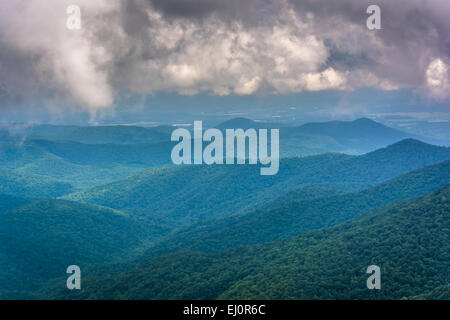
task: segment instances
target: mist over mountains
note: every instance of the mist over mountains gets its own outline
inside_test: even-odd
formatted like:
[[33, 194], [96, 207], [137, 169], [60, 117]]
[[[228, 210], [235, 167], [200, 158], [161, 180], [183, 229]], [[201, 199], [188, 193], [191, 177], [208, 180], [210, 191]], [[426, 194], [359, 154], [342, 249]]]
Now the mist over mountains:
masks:
[[[375, 3], [358, 0], [76, 0], [53, 0], [37, 1], [1, 0], [0, 5], [0, 300], [94, 299], [279, 299], [355, 300], [450, 299], [450, 0], [379, 0]], [[182, 313], [171, 305], [160, 310], [169, 318], [179, 318]], [[196, 317], [192, 304], [187, 316]]]
[[[303, 234], [288, 239], [257, 246], [245, 246], [217, 253], [183, 252], [166, 255], [138, 265], [111, 278], [104, 276], [90, 278], [85, 291], [71, 294], [60, 293], [52, 296], [58, 298], [95, 299], [402, 299], [425, 295], [430, 299], [449, 299], [448, 282], [449, 255], [448, 251], [449, 203], [449, 185], [432, 194], [372, 211], [365, 217], [331, 228]], [[374, 263], [382, 265], [386, 290], [371, 291], [360, 284], [365, 284], [365, 267]], [[423, 256], [428, 254], [434, 258], [428, 259]]]
[[[335, 121], [280, 128], [280, 170], [276, 176], [259, 176], [259, 165], [172, 165], [170, 157], [172, 127], [101, 126], [91, 127], [41, 125], [28, 127], [20, 131], [2, 131], [0, 146], [0, 291], [2, 298], [165, 299], [269, 298], [282, 299], [398, 299], [425, 296], [431, 299], [446, 298], [448, 293], [448, 185], [450, 181], [450, 148], [432, 144], [426, 139], [390, 128], [363, 117], [349, 122]], [[386, 273], [387, 291], [371, 294], [365, 287], [364, 265], [380, 264]], [[65, 286], [65, 268], [75, 263], [83, 269], [83, 290], [69, 293]], [[229, 128], [277, 128], [276, 124], [236, 118], [215, 126], [221, 130]], [[413, 284], [406, 284], [413, 274], [418, 280]]]

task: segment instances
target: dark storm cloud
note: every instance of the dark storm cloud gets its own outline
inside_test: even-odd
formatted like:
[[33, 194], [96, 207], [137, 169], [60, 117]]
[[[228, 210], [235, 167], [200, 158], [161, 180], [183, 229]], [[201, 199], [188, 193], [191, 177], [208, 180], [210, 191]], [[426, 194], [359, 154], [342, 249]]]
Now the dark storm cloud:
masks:
[[247, 22], [251, 21], [255, 22], [258, 14], [261, 10], [269, 5], [269, 1], [259, 0], [225, 0], [227, 1], [219, 0], [150, 0], [151, 3], [155, 9], [163, 13], [166, 17], [177, 18], [200, 19], [213, 14], [227, 20], [244, 20]]
[[121, 0], [121, 15], [122, 19], [121, 22], [123, 26], [124, 31], [130, 35], [137, 35], [143, 32], [150, 24], [148, 17], [146, 13], [142, 8], [144, 3], [140, 0]]
[[[191, 95], [205, 92], [215, 95], [249, 95], [259, 93], [278, 94], [326, 90], [351, 90], [366, 86], [388, 90], [406, 88], [419, 91], [439, 99], [449, 98], [450, 86], [449, 74], [450, 58], [450, 2], [445, 0], [423, 1], [419, 0], [375, 1], [381, 8], [381, 30], [366, 29], [367, 7], [373, 1], [359, 0], [153, 0], [103, 0], [99, 1], [39, 0], [35, 1], [5, 0], [0, 3], [0, 73], [1, 99], [6, 100], [10, 97], [59, 105], [78, 105], [93, 111], [114, 105], [114, 101], [123, 94], [147, 95], [162, 91]], [[75, 33], [64, 28], [67, 17], [65, 10], [69, 4], [78, 4], [82, 11], [82, 29]]]
[[395, 1], [387, 0], [370, 1], [366, 0], [344, 0], [336, 1], [314, 0], [290, 0], [297, 12], [312, 12], [325, 22], [327, 18], [337, 23], [336, 28], [344, 27], [341, 31], [345, 32], [345, 26], [349, 22], [357, 24], [365, 24], [367, 16], [362, 14], [370, 4], [376, 4], [380, 6], [382, 14], [382, 31], [378, 32], [377, 36], [385, 45], [392, 46], [396, 46], [407, 51], [408, 47], [411, 43], [419, 43], [424, 45], [423, 50], [427, 50], [426, 45], [433, 46], [429, 49], [437, 50], [440, 55], [450, 56], [450, 1], [444, 0], [423, 1], [419, 0], [399, 0]]
[[[448, 65], [450, 54], [450, 2], [446, 0], [425, 1], [417, 0], [399, 1], [381, 0], [377, 1], [355, 0], [326, 1], [322, 0], [290, 0], [293, 6], [297, 12], [313, 12], [322, 23], [316, 30], [316, 34], [320, 34], [330, 42], [330, 48], [335, 50], [329, 61], [349, 65], [360, 66], [366, 63], [368, 70], [372, 64], [372, 70], [381, 77], [386, 77], [403, 86], [409, 86], [416, 87], [427, 80], [425, 71], [433, 59], [440, 59]], [[367, 15], [361, 15], [370, 4], [378, 4], [381, 9], [382, 30], [376, 32], [376, 40], [381, 43], [381, 48], [376, 48], [371, 41], [363, 41], [354, 48], [361, 47], [361, 50], [348, 50], [345, 46], [343, 51], [338, 48], [345, 42], [327, 34], [327, 30], [335, 28], [343, 33], [348, 32], [349, 24], [364, 25]]]

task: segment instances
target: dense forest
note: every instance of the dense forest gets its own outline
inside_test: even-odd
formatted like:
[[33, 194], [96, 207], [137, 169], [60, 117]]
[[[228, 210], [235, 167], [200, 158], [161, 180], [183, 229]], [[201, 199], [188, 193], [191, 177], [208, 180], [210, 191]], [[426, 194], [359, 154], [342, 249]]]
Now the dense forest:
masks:
[[[425, 143], [412, 136], [365, 119], [347, 122], [312, 123], [297, 127], [281, 127], [280, 149], [289, 150], [282, 154], [279, 174], [272, 176], [260, 176], [258, 165], [212, 165], [174, 166], [170, 160], [170, 126], [144, 128], [129, 126], [82, 127], [45, 125], [27, 127], [21, 132], [0, 131], [0, 297], [4, 299], [76, 298], [91, 299], [107, 298], [122, 299], [222, 299], [226, 298], [325, 299], [448, 299], [448, 230], [448, 197], [450, 178], [450, 148]], [[384, 290], [377, 292], [366, 290], [364, 268], [371, 264], [381, 265]], [[66, 288], [66, 268], [74, 263], [83, 269], [83, 290], [69, 293]], [[245, 119], [232, 119], [217, 128], [272, 126]]]
[[352, 193], [339, 193], [314, 187], [304, 187], [289, 193], [254, 211], [243, 215], [237, 215], [213, 221], [200, 222], [178, 230], [156, 244], [147, 254], [153, 256], [168, 252], [184, 250], [207, 251], [216, 251], [241, 245], [257, 244], [297, 235], [302, 232], [328, 227], [350, 220], [355, 217], [364, 215], [367, 211], [398, 200], [411, 198], [429, 193], [446, 184], [450, 181], [450, 160], [439, 164], [418, 169], [364, 190]]
[[[450, 238], [450, 184], [430, 195], [384, 207], [368, 213], [366, 217], [334, 227], [311, 232], [285, 240], [254, 246], [247, 246], [216, 253], [183, 252], [160, 257], [112, 277], [99, 278], [95, 277], [87, 279], [83, 290], [73, 294], [60, 293], [56, 298], [109, 299], [388, 299], [421, 298], [449, 298], [448, 284], [450, 265], [450, 253], [448, 249]], [[381, 267], [382, 277], [382, 290], [368, 290], [366, 286], [366, 267], [373, 264]]]

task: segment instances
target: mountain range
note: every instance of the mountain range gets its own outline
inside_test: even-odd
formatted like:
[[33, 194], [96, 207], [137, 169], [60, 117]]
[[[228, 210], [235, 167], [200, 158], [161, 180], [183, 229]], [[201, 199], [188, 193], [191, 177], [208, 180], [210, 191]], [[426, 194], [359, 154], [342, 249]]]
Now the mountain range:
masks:
[[[448, 287], [450, 264], [450, 253], [447, 247], [450, 239], [448, 214], [450, 210], [450, 184], [432, 194], [378, 209], [369, 213], [365, 217], [331, 228], [311, 232], [287, 239], [256, 246], [247, 246], [215, 253], [183, 252], [162, 256], [110, 277], [89, 277], [85, 282], [85, 289], [79, 292], [54, 294], [53, 298], [100, 299], [333, 299], [390, 299], [419, 298], [421, 294], [429, 298], [450, 299]], [[366, 286], [366, 268], [371, 265], [380, 266], [382, 275], [382, 290], [368, 290]]]
[[[0, 131], [0, 244], [0, 298], [74, 298], [215, 299], [219, 298], [331, 299], [338, 298], [434, 299], [448, 296], [448, 206], [450, 175], [450, 148], [430, 144], [365, 118], [349, 122], [312, 123], [297, 127], [280, 127], [280, 146], [282, 153], [279, 174], [272, 176], [260, 176], [258, 165], [172, 165], [170, 134], [173, 127], [165, 126], [150, 128], [126, 126], [81, 127], [44, 125], [24, 128], [22, 132]], [[379, 263], [387, 289], [382, 292], [369, 292], [364, 286], [364, 267]], [[65, 291], [65, 268], [75, 263], [83, 269], [83, 291], [70, 293]], [[218, 125], [218, 129], [237, 128], [276, 128], [276, 125], [239, 118]]]
[[358, 192], [344, 193], [317, 187], [303, 187], [291, 192], [276, 199], [262, 207], [244, 215], [235, 215], [211, 222], [200, 222], [178, 230], [154, 245], [152, 249], [147, 252], [148, 257], [170, 252], [187, 250], [209, 252], [231, 248], [244, 245], [252, 245], [290, 237], [305, 232], [337, 225], [350, 220], [375, 208], [404, 199], [408, 199], [427, 194], [447, 184], [450, 180], [450, 160], [441, 163], [412, 171]]

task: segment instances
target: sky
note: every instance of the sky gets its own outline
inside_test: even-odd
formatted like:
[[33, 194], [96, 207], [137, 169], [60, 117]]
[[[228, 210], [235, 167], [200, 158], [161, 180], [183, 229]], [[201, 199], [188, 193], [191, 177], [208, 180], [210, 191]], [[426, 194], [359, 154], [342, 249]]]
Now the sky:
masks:
[[[68, 123], [75, 122], [97, 123], [114, 122], [183, 122], [199, 116], [212, 117], [240, 115], [258, 119], [301, 121], [320, 119], [349, 119], [361, 116], [384, 117], [413, 117], [428, 121], [450, 121], [450, 0], [380, 0], [376, 1], [354, 0], [144, 0], [69, 0], [1, 0], [0, 5], [0, 121]], [[381, 8], [381, 30], [368, 30], [366, 22], [370, 15], [365, 11], [373, 3]], [[80, 7], [80, 29], [67, 28], [68, 19], [73, 18], [73, 11], [66, 12], [70, 4]]]

